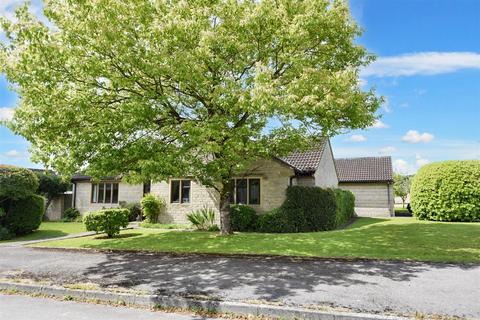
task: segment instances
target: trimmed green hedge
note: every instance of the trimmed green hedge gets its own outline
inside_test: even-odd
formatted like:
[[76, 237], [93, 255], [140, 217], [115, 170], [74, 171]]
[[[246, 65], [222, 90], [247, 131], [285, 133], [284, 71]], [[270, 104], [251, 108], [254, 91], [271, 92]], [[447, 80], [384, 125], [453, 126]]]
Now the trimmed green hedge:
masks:
[[30, 170], [22, 168], [10, 167], [0, 167], [0, 199], [5, 198], [13, 200], [17, 200], [25, 198], [35, 193], [39, 185], [39, 181], [36, 175]]
[[23, 235], [31, 232], [37, 229], [41, 224], [44, 212], [44, 198], [38, 195], [31, 195], [20, 200], [14, 201], [11, 203], [3, 222], [4, 226], [12, 233], [16, 235]]
[[317, 187], [292, 186], [287, 188], [286, 193], [286, 199], [281, 207], [258, 216], [256, 226], [252, 227], [250, 216], [254, 210], [246, 206], [241, 206], [241, 210], [235, 205], [231, 211], [232, 216], [232, 225], [235, 231], [254, 231], [270, 233], [285, 233], [310, 232], [332, 230], [345, 223], [353, 217], [354, 213], [354, 196], [351, 192], [338, 189], [324, 189]]
[[351, 191], [339, 189], [334, 189], [337, 207], [336, 222], [337, 227], [348, 222], [354, 215], [355, 197]]
[[98, 233], [103, 232], [110, 238], [120, 233], [120, 229], [128, 226], [129, 220], [128, 222], [129, 210], [127, 209], [103, 209], [103, 210], [88, 213], [83, 219], [87, 231], [93, 231]]
[[247, 232], [248, 231], [255, 231], [257, 227], [258, 216], [256, 212], [253, 208], [246, 205], [230, 205], [230, 212], [231, 226], [233, 231]]
[[470, 160], [466, 161], [448, 161], [433, 163], [422, 167], [414, 177], [411, 188], [411, 205], [414, 216], [420, 219], [442, 221], [480, 221], [480, 160]]

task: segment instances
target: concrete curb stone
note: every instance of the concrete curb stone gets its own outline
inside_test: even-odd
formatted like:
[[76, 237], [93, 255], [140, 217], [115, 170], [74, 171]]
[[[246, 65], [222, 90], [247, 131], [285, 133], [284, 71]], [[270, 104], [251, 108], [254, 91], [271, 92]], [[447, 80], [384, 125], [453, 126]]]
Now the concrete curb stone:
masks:
[[144, 307], [152, 307], [159, 306], [167, 308], [196, 309], [201, 309], [213, 311], [221, 313], [226, 313], [271, 316], [286, 319], [332, 320], [404, 320], [409, 318], [402, 317], [363, 313], [323, 311], [292, 307], [261, 304], [250, 304], [241, 302], [225, 301], [218, 301], [198, 300], [190, 298], [177, 297], [157, 295], [141, 295], [125, 293], [119, 293], [89, 290], [84, 290], [70, 289], [61, 287], [32, 284], [27, 284], [8, 282], [0, 282], [0, 290], [15, 290], [20, 292], [36, 294], [41, 294], [49, 296], [60, 297], [70, 296], [74, 298], [97, 300], [114, 303], [122, 302], [128, 305], [136, 305]]

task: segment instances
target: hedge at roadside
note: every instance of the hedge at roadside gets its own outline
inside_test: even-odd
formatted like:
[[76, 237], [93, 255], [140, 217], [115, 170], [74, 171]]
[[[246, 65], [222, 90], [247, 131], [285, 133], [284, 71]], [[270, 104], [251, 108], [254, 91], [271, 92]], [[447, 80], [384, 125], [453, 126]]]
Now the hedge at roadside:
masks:
[[38, 195], [32, 195], [23, 199], [12, 202], [9, 209], [6, 214], [4, 221], [4, 226], [11, 232], [16, 235], [22, 235], [30, 233], [38, 228], [41, 224], [44, 212], [44, 198]]
[[420, 219], [443, 221], [480, 221], [480, 160], [469, 160], [467, 161], [447, 161], [434, 163], [424, 166], [418, 171], [413, 180], [411, 188], [411, 206], [414, 215]]
[[40, 226], [44, 212], [44, 199], [40, 196], [34, 194], [38, 187], [38, 177], [30, 170], [21, 168], [0, 166], [0, 240], [8, 239], [18, 235], [23, 235], [31, 232], [35, 230]]
[[345, 223], [354, 216], [354, 195], [349, 191], [337, 189], [324, 189], [317, 187], [289, 186], [286, 191], [286, 199], [281, 207], [253, 218], [254, 209], [247, 206], [231, 206], [231, 217], [232, 227], [234, 231], [252, 231], [276, 233], [283, 233], [306, 232], [332, 230]]
[[128, 222], [129, 210], [127, 209], [103, 209], [103, 210], [88, 213], [83, 219], [87, 231], [93, 231], [97, 233], [106, 233], [109, 238], [110, 238], [120, 233], [120, 229], [128, 226], [129, 220]]

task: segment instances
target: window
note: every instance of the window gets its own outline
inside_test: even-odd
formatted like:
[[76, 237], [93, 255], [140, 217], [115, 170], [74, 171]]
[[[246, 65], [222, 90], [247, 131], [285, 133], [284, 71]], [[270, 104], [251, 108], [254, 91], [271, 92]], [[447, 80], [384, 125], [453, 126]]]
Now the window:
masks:
[[190, 201], [191, 180], [171, 180], [171, 190], [170, 195], [171, 195], [170, 199], [171, 203], [189, 203]]
[[232, 203], [239, 204], [260, 205], [260, 178], [246, 178], [244, 179], [234, 179], [232, 185], [233, 189], [230, 193], [230, 202]]
[[143, 184], [143, 195], [149, 194], [151, 191], [151, 183], [150, 181]]
[[92, 184], [91, 199], [91, 203], [118, 203], [118, 193], [119, 187], [118, 183], [106, 182], [102, 182], [100, 183]]

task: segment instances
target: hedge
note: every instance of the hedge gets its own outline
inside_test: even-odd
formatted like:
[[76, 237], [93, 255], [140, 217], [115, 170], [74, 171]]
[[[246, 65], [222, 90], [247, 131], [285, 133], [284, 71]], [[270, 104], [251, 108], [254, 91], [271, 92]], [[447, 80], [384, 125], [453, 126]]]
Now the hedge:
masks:
[[258, 216], [256, 212], [253, 208], [246, 205], [230, 205], [230, 212], [231, 226], [233, 231], [247, 232], [248, 231], [255, 231], [257, 227]]
[[3, 220], [3, 226], [15, 235], [23, 235], [31, 232], [39, 227], [42, 221], [44, 210], [44, 198], [38, 195], [30, 195], [28, 197], [12, 202]]
[[465, 161], [447, 161], [434, 163], [424, 166], [418, 171], [413, 180], [411, 188], [411, 204], [413, 215], [420, 219], [442, 221], [464, 221], [469, 222], [476, 221], [480, 221], [480, 160], [469, 160]]
[[25, 198], [33, 194], [37, 191], [39, 184], [37, 176], [30, 170], [22, 168], [10, 167], [0, 167], [0, 199], [3, 198], [3, 199], [7, 198], [13, 200], [17, 200]]
[[[255, 231], [272, 233], [285, 233], [308, 232], [332, 230], [345, 223], [353, 217], [354, 213], [354, 196], [351, 192], [338, 189], [324, 189], [317, 187], [289, 186], [286, 191], [286, 199], [280, 208], [275, 209], [259, 216], [256, 225]], [[242, 206], [242, 210], [236, 210], [237, 206], [233, 206], [232, 225], [235, 231], [239, 229], [239, 225], [236, 221], [239, 219], [236, 215], [243, 212], [242, 219], [245, 219], [246, 206]], [[253, 231], [252, 228], [246, 228], [242, 231]]]
[[127, 209], [103, 209], [103, 210], [88, 213], [83, 219], [87, 231], [93, 231], [98, 233], [102, 232], [106, 233], [109, 238], [120, 233], [120, 229], [128, 226], [129, 220], [128, 222], [129, 210]]

